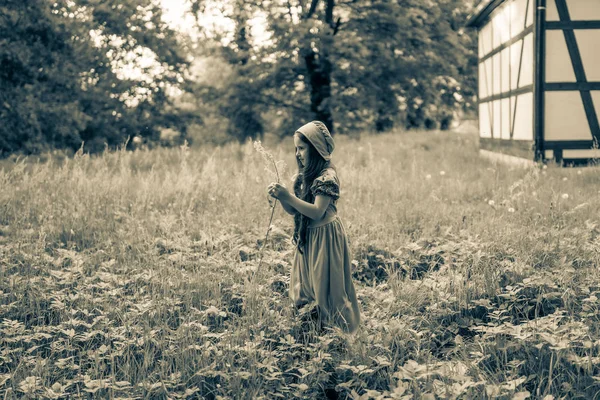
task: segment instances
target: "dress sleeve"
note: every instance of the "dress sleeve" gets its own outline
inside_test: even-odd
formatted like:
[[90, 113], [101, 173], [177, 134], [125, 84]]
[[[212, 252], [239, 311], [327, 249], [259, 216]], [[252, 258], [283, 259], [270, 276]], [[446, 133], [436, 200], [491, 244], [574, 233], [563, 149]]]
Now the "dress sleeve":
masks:
[[333, 200], [337, 200], [339, 198], [340, 192], [339, 182], [336, 175], [330, 172], [326, 172], [325, 174], [321, 175], [315, 179], [311, 187], [311, 191], [314, 196], [321, 195], [330, 196]]

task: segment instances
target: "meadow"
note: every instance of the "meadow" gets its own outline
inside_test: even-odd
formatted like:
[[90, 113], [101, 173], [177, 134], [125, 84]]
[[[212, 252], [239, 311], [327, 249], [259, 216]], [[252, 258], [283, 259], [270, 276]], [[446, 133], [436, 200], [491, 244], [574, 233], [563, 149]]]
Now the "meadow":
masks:
[[[271, 212], [265, 188], [274, 178], [251, 143], [211, 147], [123, 151], [42, 162], [20, 159], [5, 163], [0, 172], [0, 398], [240, 399], [307, 398], [395, 399], [532, 398], [596, 398], [600, 392], [600, 285], [599, 168], [511, 167], [479, 158], [477, 137], [447, 132], [417, 132], [363, 136], [360, 140], [338, 137], [334, 159], [343, 186], [338, 209], [351, 241], [355, 281], [362, 310], [362, 327], [351, 336], [334, 329], [319, 331], [291, 307], [287, 292], [293, 246], [290, 242], [292, 219], [277, 205], [267, 242], [265, 236]], [[291, 140], [265, 147], [288, 165], [281, 179], [289, 184], [295, 165]]]

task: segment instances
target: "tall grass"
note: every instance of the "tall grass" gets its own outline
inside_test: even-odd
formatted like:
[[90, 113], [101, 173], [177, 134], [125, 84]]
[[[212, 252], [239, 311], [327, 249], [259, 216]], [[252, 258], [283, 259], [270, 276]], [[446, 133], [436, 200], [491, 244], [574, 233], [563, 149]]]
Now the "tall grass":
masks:
[[[338, 207], [350, 238], [363, 321], [358, 333], [350, 337], [336, 330], [317, 331], [306, 316], [293, 311], [287, 296], [293, 220], [278, 207], [268, 243], [263, 243], [265, 225], [270, 213], [265, 189], [270, 180], [251, 144], [111, 153], [44, 162], [17, 161], [0, 169], [0, 395], [4, 398], [121, 398], [318, 398], [335, 393], [341, 398], [428, 398], [594, 397], [600, 388], [595, 377], [599, 373], [598, 272], [598, 168], [512, 168], [480, 159], [474, 137], [441, 132], [369, 136], [354, 140], [338, 137], [334, 158], [343, 187]], [[256, 289], [249, 292], [247, 280], [257, 266], [262, 245], [265, 265]], [[274, 157], [294, 166], [291, 138], [275, 149]], [[291, 170], [281, 179], [291, 187]]]

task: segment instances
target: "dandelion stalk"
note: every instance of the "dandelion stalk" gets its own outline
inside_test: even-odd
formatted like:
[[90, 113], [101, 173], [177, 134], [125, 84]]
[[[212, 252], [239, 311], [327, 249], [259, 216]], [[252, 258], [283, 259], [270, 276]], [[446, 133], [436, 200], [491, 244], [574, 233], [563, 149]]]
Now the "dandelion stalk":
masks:
[[[276, 162], [272, 154], [269, 153], [262, 145], [260, 141], [254, 141], [254, 147], [263, 157], [266, 163], [266, 170], [271, 171], [270, 169], [271, 163], [274, 168], [277, 183], [280, 183], [280, 177]], [[251, 276], [250, 281], [253, 281], [255, 275], [257, 275], [259, 271], [262, 264], [264, 253], [264, 248], [266, 247], [268, 238], [278, 199], [275, 199], [272, 206], [268, 225], [263, 244], [260, 250], [259, 257], [259, 261], [258, 265], [256, 269]]]
[[258, 273], [262, 263], [264, 253], [264, 249], [267, 243], [269, 233], [271, 229], [271, 224], [273, 219], [276, 206], [277, 202], [276, 198], [273, 204], [271, 213], [267, 230], [263, 244], [263, 245], [260, 250], [259, 258], [259, 262], [257, 267], [255, 271], [254, 271], [250, 280], [252, 281], [255, 275]]

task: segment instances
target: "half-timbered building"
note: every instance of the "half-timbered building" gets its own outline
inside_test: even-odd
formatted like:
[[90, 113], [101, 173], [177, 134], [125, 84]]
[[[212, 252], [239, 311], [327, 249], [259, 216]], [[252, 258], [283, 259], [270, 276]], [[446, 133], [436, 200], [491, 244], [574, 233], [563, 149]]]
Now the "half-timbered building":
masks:
[[485, 150], [499, 152], [542, 161], [551, 160], [570, 162], [600, 157], [600, 0], [484, 0], [478, 5], [466, 24], [478, 30], [479, 87], [478, 92], [480, 147]]

